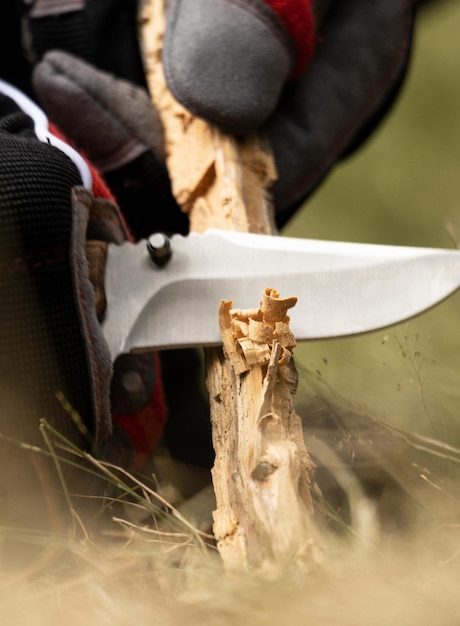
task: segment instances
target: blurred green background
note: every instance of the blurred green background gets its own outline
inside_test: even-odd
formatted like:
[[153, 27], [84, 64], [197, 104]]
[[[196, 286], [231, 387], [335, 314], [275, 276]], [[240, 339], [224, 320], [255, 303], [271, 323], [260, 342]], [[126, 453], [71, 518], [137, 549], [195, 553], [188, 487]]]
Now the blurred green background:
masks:
[[[376, 243], [440, 247], [454, 246], [445, 223], [458, 224], [458, 238], [460, 242], [460, 3], [454, 0], [433, 0], [420, 11], [408, 77], [397, 103], [377, 131], [359, 152], [337, 166], [325, 183], [297, 214], [283, 233], [289, 236]], [[439, 438], [460, 446], [460, 295], [456, 294], [434, 309], [407, 323], [364, 336], [299, 344], [296, 350], [296, 362], [302, 378], [315, 375], [330, 391], [371, 415], [392, 425]]]

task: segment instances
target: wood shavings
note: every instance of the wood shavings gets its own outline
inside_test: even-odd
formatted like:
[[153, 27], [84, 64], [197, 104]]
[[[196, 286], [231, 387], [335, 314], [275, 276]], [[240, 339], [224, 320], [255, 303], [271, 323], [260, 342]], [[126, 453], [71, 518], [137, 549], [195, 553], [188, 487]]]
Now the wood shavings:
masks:
[[292, 351], [296, 344], [295, 338], [289, 328], [289, 318], [286, 312], [297, 303], [297, 297], [280, 298], [280, 293], [276, 289], [267, 288], [263, 293], [259, 308], [237, 309], [231, 308], [231, 303], [225, 300], [225, 307], [219, 314], [219, 322], [224, 342], [224, 349], [227, 357], [232, 363], [238, 373], [249, 370], [254, 364], [267, 365], [270, 359], [274, 340], [282, 346], [280, 365], [284, 365], [290, 360]]

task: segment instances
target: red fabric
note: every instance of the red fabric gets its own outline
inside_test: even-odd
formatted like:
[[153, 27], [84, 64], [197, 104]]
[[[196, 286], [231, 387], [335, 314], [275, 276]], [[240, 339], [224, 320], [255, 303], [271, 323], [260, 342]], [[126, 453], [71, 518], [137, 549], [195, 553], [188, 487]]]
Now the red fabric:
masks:
[[136, 412], [125, 414], [112, 414], [113, 422], [119, 425], [129, 437], [133, 449], [134, 455], [133, 466], [129, 469], [134, 470], [138, 470], [145, 464], [158, 444], [162, 436], [166, 419], [166, 405], [160, 370], [161, 365], [159, 355], [155, 354], [155, 363], [156, 381], [150, 401], [140, 410]]
[[[108, 199], [116, 203], [116, 200], [99, 172], [94, 166], [86, 157], [84, 153], [77, 149], [79, 153], [84, 159], [90, 170], [92, 178], [92, 191], [95, 197], [104, 198]], [[76, 149], [72, 143], [51, 121], [49, 124], [49, 131], [56, 137]]]
[[[108, 186], [102, 174], [95, 167], [85, 154], [80, 150], [50, 121], [48, 126], [49, 130], [54, 136], [63, 141], [78, 151], [80, 155], [85, 161], [90, 171], [92, 179], [92, 192], [94, 197], [107, 199], [117, 204], [117, 201]], [[134, 242], [135, 240], [129, 229], [126, 221], [122, 213], [120, 213], [120, 217], [123, 223], [123, 226], [129, 241]]]
[[294, 78], [299, 76], [305, 69], [313, 53], [315, 44], [315, 32], [312, 0], [263, 0], [278, 16], [281, 22], [294, 40], [297, 51], [297, 63], [293, 73]]

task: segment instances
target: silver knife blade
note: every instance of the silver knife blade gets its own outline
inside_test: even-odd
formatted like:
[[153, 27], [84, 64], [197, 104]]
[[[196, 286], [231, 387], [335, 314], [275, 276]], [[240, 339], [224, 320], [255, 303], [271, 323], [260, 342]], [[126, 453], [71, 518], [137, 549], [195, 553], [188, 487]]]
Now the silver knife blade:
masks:
[[164, 268], [155, 267], [148, 254], [145, 240], [136, 244], [110, 245], [105, 275], [107, 310], [102, 326], [112, 357], [136, 349], [164, 349], [199, 346], [214, 346], [222, 344], [216, 315], [221, 299], [232, 300], [236, 308], [250, 308], [258, 305], [263, 290], [268, 287], [277, 289], [282, 297], [297, 296], [299, 301], [290, 312], [292, 330], [297, 340], [310, 340], [358, 334], [389, 326], [414, 316], [438, 303], [460, 287], [460, 251], [454, 250], [337, 242], [210, 230], [203, 234], [176, 235], [171, 238], [172, 258]]

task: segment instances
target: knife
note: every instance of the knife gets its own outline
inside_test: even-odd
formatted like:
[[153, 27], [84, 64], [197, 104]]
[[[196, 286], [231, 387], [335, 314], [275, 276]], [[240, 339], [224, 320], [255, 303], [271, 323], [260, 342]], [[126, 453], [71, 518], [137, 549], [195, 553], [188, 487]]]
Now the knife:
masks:
[[435, 305], [460, 287], [460, 251], [455, 250], [338, 242], [213, 230], [201, 234], [177, 235], [166, 241], [171, 248], [171, 259], [161, 268], [152, 262], [146, 241], [109, 246], [105, 276], [107, 307], [102, 329], [113, 359], [120, 354], [136, 350], [216, 346], [221, 344], [217, 313], [220, 300], [232, 300], [237, 308], [252, 308], [258, 305], [262, 291], [268, 287], [277, 289], [282, 297], [298, 296], [298, 303], [290, 312], [290, 327], [297, 340], [323, 339], [363, 333], [392, 325], [412, 317]]

